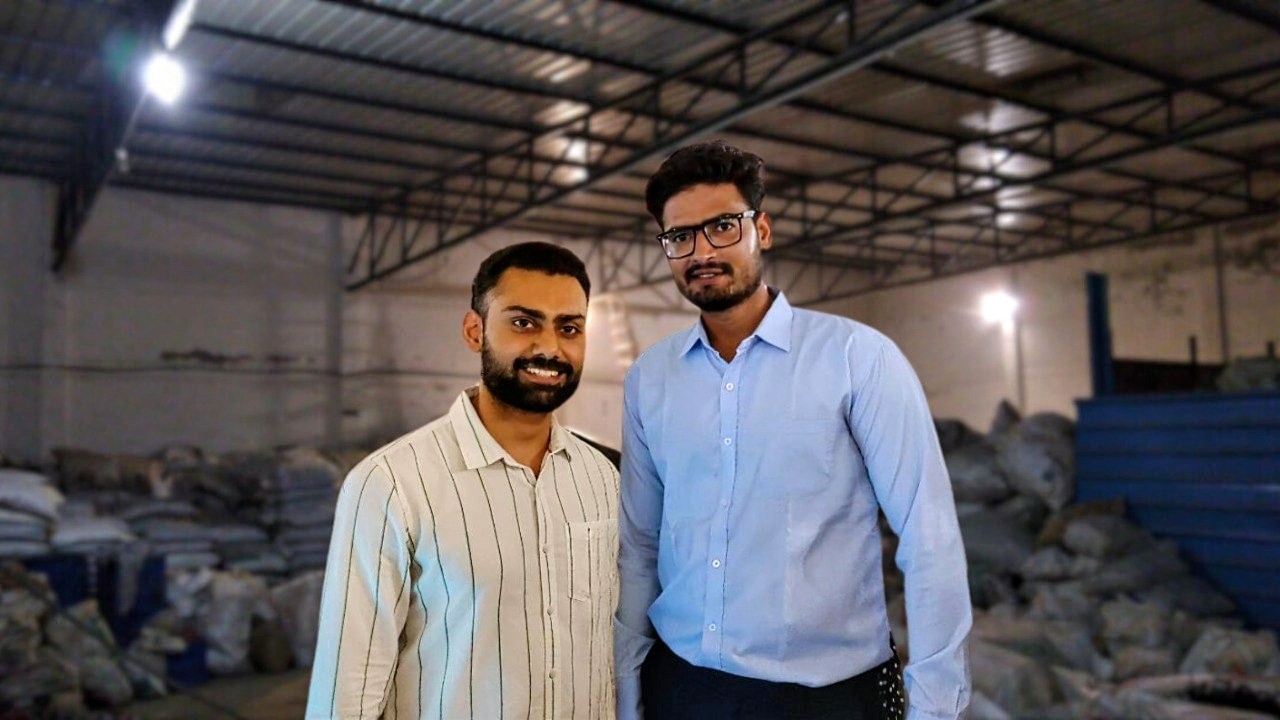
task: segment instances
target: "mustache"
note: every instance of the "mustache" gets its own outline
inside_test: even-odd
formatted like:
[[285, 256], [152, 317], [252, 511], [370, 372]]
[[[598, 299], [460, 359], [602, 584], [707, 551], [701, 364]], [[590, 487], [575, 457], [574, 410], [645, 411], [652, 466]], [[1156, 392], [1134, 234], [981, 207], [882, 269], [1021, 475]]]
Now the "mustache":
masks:
[[574, 370], [572, 366], [565, 362], [547, 358], [522, 358], [518, 359], [513, 362], [513, 369], [517, 371], [524, 369], [537, 369], [554, 371], [570, 377], [574, 374]]
[[727, 275], [733, 275], [733, 268], [728, 263], [713, 262], [709, 262], [692, 266], [686, 271], [685, 276], [687, 282], [692, 281], [694, 274], [706, 270], [717, 270]]

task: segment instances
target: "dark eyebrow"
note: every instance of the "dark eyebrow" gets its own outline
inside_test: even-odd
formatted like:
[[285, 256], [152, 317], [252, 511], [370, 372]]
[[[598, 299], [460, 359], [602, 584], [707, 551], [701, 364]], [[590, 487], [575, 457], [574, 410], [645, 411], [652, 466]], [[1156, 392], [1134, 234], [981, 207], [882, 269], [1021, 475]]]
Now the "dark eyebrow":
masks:
[[[503, 312], [513, 312], [525, 315], [538, 320], [545, 320], [546, 316], [543, 312], [527, 307], [516, 305], [512, 305], [503, 309]], [[581, 314], [558, 314], [555, 319], [557, 323], [564, 323], [585, 320], [585, 316]]]
[[513, 312], [529, 316], [533, 318], [541, 320], [545, 319], [546, 315], [540, 311], [517, 305], [512, 305], [504, 308], [502, 312]]

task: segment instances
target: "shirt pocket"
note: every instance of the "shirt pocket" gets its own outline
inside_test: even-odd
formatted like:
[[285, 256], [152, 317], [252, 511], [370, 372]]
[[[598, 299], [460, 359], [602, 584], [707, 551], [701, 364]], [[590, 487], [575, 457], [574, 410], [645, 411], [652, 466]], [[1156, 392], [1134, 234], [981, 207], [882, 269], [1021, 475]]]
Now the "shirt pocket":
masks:
[[773, 431], [761, 462], [760, 493], [768, 497], [787, 498], [807, 495], [818, 491], [827, 486], [830, 480], [836, 437], [843, 427], [824, 419], [785, 419]]
[[618, 549], [618, 523], [616, 518], [569, 523], [568, 563], [570, 568], [570, 596], [573, 601], [603, 603], [612, 615], [616, 603], [618, 583], [617, 553]]

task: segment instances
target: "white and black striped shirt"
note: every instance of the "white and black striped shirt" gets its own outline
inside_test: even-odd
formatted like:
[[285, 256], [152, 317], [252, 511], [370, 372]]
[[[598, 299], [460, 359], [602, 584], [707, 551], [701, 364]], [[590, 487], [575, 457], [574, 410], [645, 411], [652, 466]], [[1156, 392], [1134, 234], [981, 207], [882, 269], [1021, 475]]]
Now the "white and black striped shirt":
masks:
[[306, 718], [614, 718], [612, 620], [617, 598], [617, 470], [600, 453], [553, 422], [549, 450], [538, 477], [510, 457], [483, 427], [471, 401], [474, 388], [460, 395], [446, 416], [401, 438], [364, 459], [348, 476], [341, 491], [327, 566]]

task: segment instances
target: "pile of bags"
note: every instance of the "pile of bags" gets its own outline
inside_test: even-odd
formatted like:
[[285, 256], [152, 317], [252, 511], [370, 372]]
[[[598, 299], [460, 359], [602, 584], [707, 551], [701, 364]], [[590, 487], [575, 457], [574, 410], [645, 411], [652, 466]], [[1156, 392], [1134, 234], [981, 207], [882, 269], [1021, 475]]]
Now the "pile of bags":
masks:
[[51, 527], [58, 517], [58, 512], [65, 499], [45, 475], [23, 470], [0, 468], [0, 558], [22, 558], [42, 556], [50, 552], [49, 540]]
[[273, 583], [325, 566], [337, 492], [344, 473], [338, 468], [361, 451], [343, 451], [334, 459], [306, 447], [273, 453], [231, 453], [215, 455], [190, 446], [170, 446], [151, 457], [103, 455], [84, 450], [60, 448], [55, 451], [57, 486], [44, 476], [19, 470], [3, 470], [6, 481], [0, 485], [0, 557], [34, 557], [56, 552], [71, 552], [101, 557], [148, 554], [165, 556], [167, 568], [178, 570], [217, 568], [255, 573]]
[[298, 449], [286, 454], [267, 484], [268, 508], [278, 529], [277, 544], [287, 560], [290, 573], [294, 575], [324, 568], [331, 536], [338, 489], [343, 477], [337, 465], [326, 457], [312, 450]]
[[313, 662], [322, 585], [338, 487], [345, 472], [339, 466], [357, 461], [364, 453], [352, 450], [332, 459], [313, 450], [301, 449], [271, 453], [213, 455], [185, 446], [168, 448], [151, 458], [107, 456], [85, 451], [59, 449], [51, 476], [24, 470], [0, 468], [0, 558], [32, 558], [68, 552], [99, 560], [114, 560], [120, 570], [118, 611], [130, 609], [145, 556], [164, 555], [166, 568], [166, 607], [148, 620], [127, 650], [117, 647], [95, 602], [85, 601], [60, 614], [44, 576], [12, 563], [3, 566], [10, 583], [0, 576], [0, 707], [35, 717], [83, 717], [87, 708], [111, 708], [166, 693], [165, 668], [172, 659], [187, 668], [193, 653], [202, 653], [205, 668], [214, 675], [279, 671]]
[[1280, 359], [1272, 355], [1252, 358], [1239, 358], [1226, 365], [1215, 381], [1216, 389], [1225, 392], [1260, 391], [1273, 391], [1280, 390]]
[[322, 585], [322, 573], [308, 573], [269, 589], [263, 579], [240, 571], [186, 570], [173, 572], [166, 592], [167, 608], [149, 620], [127, 651], [117, 645], [94, 600], [84, 601], [61, 611], [44, 575], [26, 571], [19, 563], [0, 562], [0, 711], [19, 713], [12, 717], [109, 717], [90, 710], [120, 708], [137, 699], [159, 697], [169, 692], [165, 677], [167, 657], [187, 653], [196, 641], [202, 644], [206, 666], [213, 675], [229, 675], [250, 672], [280, 672], [294, 666], [309, 667], [313, 660]]
[[94, 601], [84, 601], [58, 614], [56, 601], [43, 576], [27, 572], [16, 562], [0, 564], [0, 706], [34, 717], [83, 717], [87, 706], [118, 707], [125, 705], [139, 694], [147, 695], [164, 688], [162, 681], [144, 666], [120, 652]]
[[[1073, 423], [1059, 415], [1041, 414], [1022, 419], [1006, 404], [1001, 404], [990, 432], [982, 436], [955, 420], [936, 423], [952, 481], [967, 557], [975, 620], [969, 647], [974, 690], [970, 715], [974, 720], [1017, 718], [1217, 718], [1243, 720], [1280, 715], [1280, 650], [1273, 632], [1244, 630], [1230, 600], [1189, 570], [1172, 542], [1158, 540], [1125, 518], [1123, 501], [1070, 504], [1075, 491]], [[885, 532], [886, 595], [900, 652], [908, 629], [902, 594], [902, 579], [891, 561], [897, 542]]]
[[189, 641], [198, 639], [205, 644], [205, 666], [213, 675], [234, 675], [253, 671], [270, 673], [281, 672], [293, 666], [309, 667], [313, 661], [323, 577], [322, 572], [309, 573], [271, 587], [261, 577], [242, 571], [219, 571], [201, 568], [171, 573], [166, 590], [167, 607], [149, 620], [143, 628], [139, 641], [149, 651], [164, 654], [180, 654], [187, 651]]

